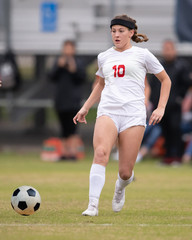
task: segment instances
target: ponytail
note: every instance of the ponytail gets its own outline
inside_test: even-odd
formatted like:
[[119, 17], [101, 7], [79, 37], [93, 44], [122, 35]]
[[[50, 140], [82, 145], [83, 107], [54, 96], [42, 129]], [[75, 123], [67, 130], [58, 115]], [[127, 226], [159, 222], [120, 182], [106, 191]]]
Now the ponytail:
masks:
[[131, 39], [135, 42], [137, 43], [142, 42], [147, 42], [148, 41], [148, 37], [144, 34], [138, 34], [137, 32], [137, 28], [138, 28], [136, 24], [135, 25], [134, 34]]

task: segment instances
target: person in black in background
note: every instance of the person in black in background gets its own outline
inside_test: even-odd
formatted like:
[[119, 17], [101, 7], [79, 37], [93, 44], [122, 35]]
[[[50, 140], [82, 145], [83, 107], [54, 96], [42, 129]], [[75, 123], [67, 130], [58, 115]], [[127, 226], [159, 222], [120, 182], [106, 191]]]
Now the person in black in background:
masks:
[[[166, 40], [163, 44], [162, 54], [163, 58], [161, 63], [165, 69], [169, 76], [172, 82], [172, 86], [168, 103], [166, 109], [164, 117], [160, 123], [165, 141], [166, 154], [162, 162], [166, 164], [171, 164], [174, 162], [181, 162], [181, 157], [183, 153], [184, 148], [182, 140], [181, 131], [181, 118], [182, 114], [181, 107], [182, 100], [184, 97], [189, 87], [192, 86], [192, 79], [190, 79], [190, 68], [188, 63], [182, 59], [177, 58], [177, 54], [174, 42], [171, 40]], [[160, 91], [160, 85], [157, 81], [153, 81], [152, 78], [150, 82], [151, 90], [151, 101], [153, 104], [155, 109], [157, 105], [159, 97]]]
[[20, 72], [16, 61], [14, 53], [13, 54], [12, 50], [8, 50], [3, 56], [0, 61], [0, 78], [2, 82], [2, 89], [6, 91], [15, 91], [19, 89], [21, 85], [22, 80]]
[[[68, 40], [63, 43], [61, 52], [61, 56], [58, 57], [52, 69], [49, 74], [49, 78], [54, 82], [56, 86], [55, 101], [55, 108], [61, 128], [61, 136], [63, 140], [64, 147], [66, 152], [69, 147], [69, 140], [73, 139], [76, 133], [76, 126], [73, 122], [73, 118], [76, 113], [79, 109], [81, 105], [81, 101], [82, 99], [81, 95], [82, 91], [81, 88], [83, 83], [85, 79], [85, 74], [84, 67], [82, 61], [75, 56], [76, 50], [75, 44], [72, 40]], [[68, 155], [73, 153], [64, 153]]]

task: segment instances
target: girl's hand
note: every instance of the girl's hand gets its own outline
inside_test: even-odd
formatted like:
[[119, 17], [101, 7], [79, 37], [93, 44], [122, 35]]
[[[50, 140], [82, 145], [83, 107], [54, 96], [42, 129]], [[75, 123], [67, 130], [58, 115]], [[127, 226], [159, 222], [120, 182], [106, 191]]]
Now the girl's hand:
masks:
[[76, 125], [77, 123], [78, 122], [87, 124], [86, 118], [85, 118], [88, 113], [88, 110], [84, 107], [83, 106], [73, 119], [73, 121]]
[[164, 108], [159, 107], [153, 111], [151, 116], [149, 120], [149, 125], [153, 125], [158, 124], [161, 120], [164, 114], [165, 110]]

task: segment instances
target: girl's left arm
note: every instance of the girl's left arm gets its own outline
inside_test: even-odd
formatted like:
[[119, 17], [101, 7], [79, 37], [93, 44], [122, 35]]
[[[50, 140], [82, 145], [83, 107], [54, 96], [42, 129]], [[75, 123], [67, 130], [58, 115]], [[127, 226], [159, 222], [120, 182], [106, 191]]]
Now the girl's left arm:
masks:
[[163, 71], [155, 75], [159, 80], [161, 83], [160, 97], [159, 100], [157, 108], [154, 110], [151, 116], [149, 121], [149, 125], [155, 125], [155, 124], [160, 122], [164, 114], [167, 103], [169, 96], [171, 88], [171, 81], [168, 75], [164, 69]]

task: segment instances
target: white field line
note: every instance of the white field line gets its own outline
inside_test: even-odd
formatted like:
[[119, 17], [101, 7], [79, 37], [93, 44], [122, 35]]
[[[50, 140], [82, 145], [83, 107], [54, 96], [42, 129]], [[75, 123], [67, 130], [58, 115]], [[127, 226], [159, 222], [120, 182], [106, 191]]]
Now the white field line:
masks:
[[[74, 226], [84, 226], [84, 224], [49, 224], [41, 224], [36, 223], [28, 224], [14, 223], [12, 224], [0, 223], [0, 227], [45, 227], [56, 227], [69, 226], [67, 227]], [[121, 226], [130, 227], [192, 227], [192, 224], [121, 224]], [[107, 224], [109, 223], [103, 224], [97, 224], [89, 223], [91, 224], [86, 223], [86, 226], [99, 226], [103, 227], [108, 226], [120, 226], [117, 224]]]

